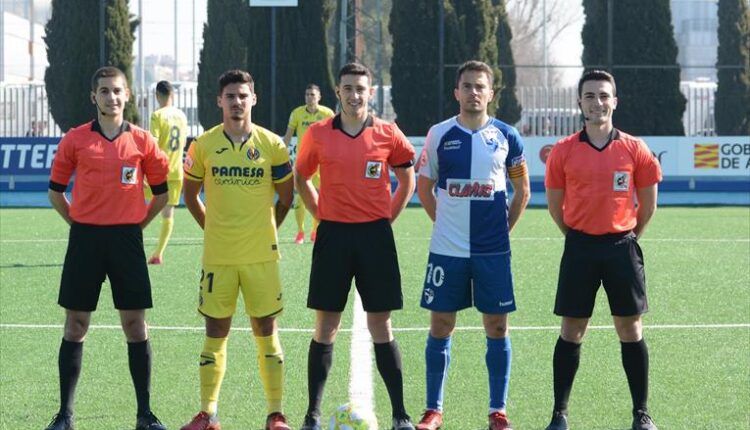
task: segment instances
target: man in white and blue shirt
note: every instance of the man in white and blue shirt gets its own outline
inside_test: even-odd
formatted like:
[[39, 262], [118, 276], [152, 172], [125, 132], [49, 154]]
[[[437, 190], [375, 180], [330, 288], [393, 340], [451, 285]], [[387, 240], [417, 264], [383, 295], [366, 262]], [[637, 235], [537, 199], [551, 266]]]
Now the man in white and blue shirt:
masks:
[[[486, 109], [494, 97], [492, 69], [485, 63], [470, 60], [459, 67], [454, 94], [460, 106], [459, 115], [433, 126], [428, 133], [419, 162], [418, 194], [425, 210], [434, 223], [421, 306], [431, 311], [431, 324], [426, 346], [427, 403], [418, 430], [435, 430], [443, 425], [443, 391], [450, 361], [451, 336], [455, 327], [457, 311], [473, 306], [482, 313], [487, 340], [486, 361], [490, 386], [489, 430], [511, 430], [506, 411], [506, 403], [511, 361], [511, 348], [506, 315], [516, 309], [511, 271], [509, 234], [527, 205], [530, 193], [529, 179], [521, 138], [516, 129], [490, 116]], [[510, 180], [514, 193], [509, 205], [507, 199], [506, 177]]]

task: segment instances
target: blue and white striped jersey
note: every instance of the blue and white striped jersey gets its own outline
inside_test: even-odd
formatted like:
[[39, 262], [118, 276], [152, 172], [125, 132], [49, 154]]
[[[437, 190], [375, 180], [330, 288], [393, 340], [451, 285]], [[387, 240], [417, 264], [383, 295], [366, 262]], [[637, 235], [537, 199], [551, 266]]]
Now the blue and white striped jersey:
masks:
[[514, 127], [494, 118], [481, 128], [473, 131], [461, 126], [456, 116], [433, 126], [429, 131], [419, 162], [419, 174], [436, 181], [437, 191], [436, 219], [430, 243], [430, 252], [453, 257], [469, 257], [473, 255], [490, 255], [507, 253], [510, 249], [509, 243], [508, 212], [506, 185], [507, 170], [525, 163], [522, 140], [518, 132]]

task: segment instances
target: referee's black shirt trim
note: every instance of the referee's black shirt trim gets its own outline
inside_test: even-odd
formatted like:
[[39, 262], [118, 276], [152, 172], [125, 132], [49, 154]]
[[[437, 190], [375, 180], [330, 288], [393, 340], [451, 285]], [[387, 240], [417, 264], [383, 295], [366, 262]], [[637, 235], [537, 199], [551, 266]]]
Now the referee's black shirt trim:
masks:
[[49, 189], [56, 192], [63, 193], [65, 192], [67, 188], [67, 184], [61, 184], [53, 181], [49, 181]]
[[371, 115], [368, 115], [361, 130], [357, 133], [355, 135], [351, 135], [345, 131], [344, 131], [342, 127], [341, 114], [334, 115], [332, 122], [332, 128], [339, 130], [347, 136], [353, 139], [357, 138], [367, 127], [373, 127], [374, 121]]
[[162, 183], [150, 186], [152, 194], [155, 195], [159, 195], [168, 192], [168, 186], [166, 181]]
[[586, 131], [585, 126], [584, 129], [580, 132], [579, 141], [586, 143], [596, 150], [602, 152], [611, 142], [620, 139], [620, 132], [615, 128], [611, 131], [609, 135], [608, 140], [605, 145], [599, 148], [592, 144], [588, 135]]

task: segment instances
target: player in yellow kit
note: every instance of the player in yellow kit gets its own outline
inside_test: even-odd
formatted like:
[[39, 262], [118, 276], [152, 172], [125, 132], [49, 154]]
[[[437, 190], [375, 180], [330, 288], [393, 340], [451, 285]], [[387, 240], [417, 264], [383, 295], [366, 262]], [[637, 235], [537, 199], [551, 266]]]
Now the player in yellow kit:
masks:
[[[173, 86], [167, 81], [161, 81], [157, 83], [155, 92], [160, 108], [152, 113], [150, 120], [150, 132], [155, 138], [161, 150], [166, 154], [169, 161], [168, 188], [168, 201], [162, 212], [162, 222], [158, 245], [148, 262], [150, 264], [163, 264], [163, 254], [173, 230], [174, 222], [174, 208], [178, 205], [182, 188], [183, 173], [182, 168], [183, 154], [187, 136], [187, 119], [184, 113], [173, 105]], [[144, 187], [146, 198], [151, 199], [150, 187]]]
[[[220, 77], [218, 103], [223, 112], [223, 122], [197, 138], [190, 148], [185, 161], [184, 201], [197, 223], [204, 229], [204, 247], [198, 310], [205, 317], [206, 337], [199, 363], [201, 410], [182, 430], [220, 430], [217, 416], [218, 396], [226, 367], [227, 341], [238, 296], [241, 291], [257, 346], [257, 358], [267, 403], [266, 430], [290, 430], [282, 411], [283, 355], [275, 319], [283, 309], [280, 280], [277, 229], [284, 219], [291, 205], [293, 193], [292, 172], [287, 149], [277, 135], [251, 122], [251, 111], [256, 102], [253, 79], [248, 72], [232, 69]], [[202, 187], [205, 192], [206, 206], [198, 196]], [[274, 206], [275, 193], [279, 198]]]
[[[305, 94], [305, 100], [306, 104], [298, 107], [293, 110], [290, 116], [287, 131], [283, 139], [285, 144], [289, 149], [291, 159], [294, 163], [302, 137], [310, 125], [320, 120], [334, 116], [334, 112], [329, 108], [319, 104], [321, 97], [320, 88], [314, 84], [309, 84], [306, 89]], [[305, 206], [300, 198], [295, 197], [293, 204], [298, 230], [294, 243], [300, 244], [304, 243], [304, 232]], [[315, 242], [318, 221], [312, 216], [312, 224], [310, 240]], [[313, 177], [313, 185], [318, 188], [319, 182], [319, 176], [317, 172]], [[292, 137], [296, 132], [297, 142], [294, 146], [290, 146]]]

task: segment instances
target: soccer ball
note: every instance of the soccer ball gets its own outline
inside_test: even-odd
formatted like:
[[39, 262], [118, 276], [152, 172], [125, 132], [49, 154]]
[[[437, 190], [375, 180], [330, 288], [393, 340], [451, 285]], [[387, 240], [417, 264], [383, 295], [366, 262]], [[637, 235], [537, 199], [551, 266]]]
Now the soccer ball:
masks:
[[350, 404], [344, 404], [346, 405], [339, 406], [331, 417], [329, 423], [329, 430], [371, 430], [370, 426], [362, 412], [357, 410], [356, 407]]

